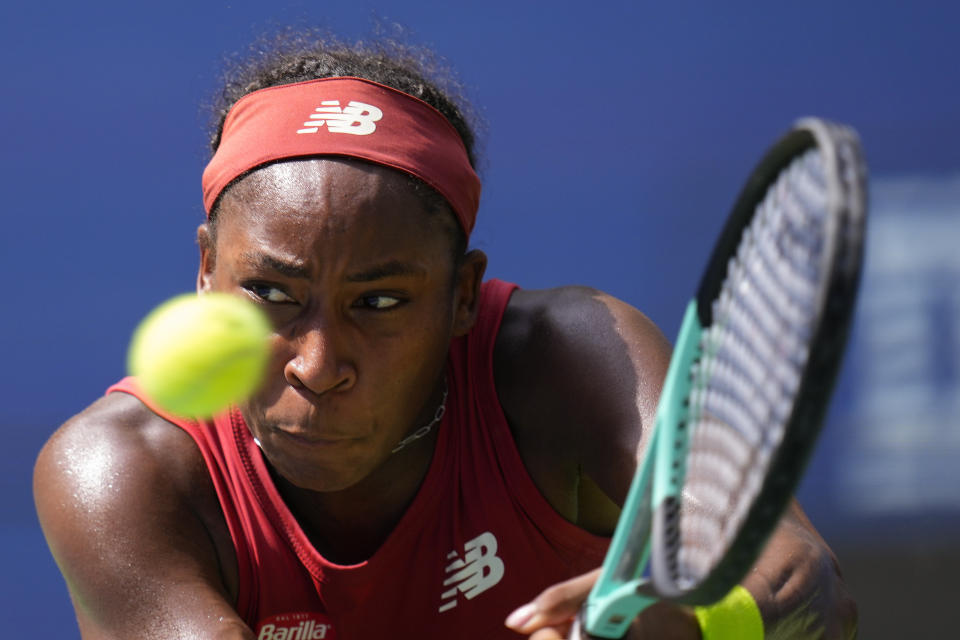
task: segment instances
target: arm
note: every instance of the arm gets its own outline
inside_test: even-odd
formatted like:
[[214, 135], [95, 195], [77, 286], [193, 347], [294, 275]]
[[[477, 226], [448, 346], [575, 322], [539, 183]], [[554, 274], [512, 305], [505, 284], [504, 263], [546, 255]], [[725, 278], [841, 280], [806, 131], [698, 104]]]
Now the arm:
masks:
[[855, 637], [857, 632], [857, 607], [845, 585], [835, 556], [807, 518], [795, 500], [788, 509], [756, 564], [742, 583], [751, 593], [757, 602], [765, 625], [766, 637], [775, 640], [822, 638], [829, 640], [845, 640]]
[[48, 543], [70, 591], [83, 639], [141, 638], [187, 638], [250, 639], [254, 637], [231, 606], [236, 585], [236, 568], [226, 527], [199, 452], [188, 434], [153, 414], [131, 395], [116, 393], [103, 398], [59, 429], [41, 451], [34, 472], [34, 492], [39, 519]]
[[[596, 291], [576, 288], [541, 292], [518, 292], [511, 303], [497, 347], [497, 388], [526, 465], [546, 498], [567, 518], [594, 533], [610, 536], [640, 455], [649, 436], [671, 349], [663, 335], [646, 317], [628, 305]], [[827, 638], [848, 638], [855, 630], [856, 610], [843, 585], [832, 553], [795, 503], [773, 536], [767, 548], [744, 584], [756, 599], [770, 637], [796, 637], [800, 629], [827, 630]], [[596, 576], [589, 574], [547, 590], [534, 601], [543, 615], [518, 628], [527, 633], [543, 627], [546, 638], [549, 625], [565, 625], [584, 599]], [[635, 637], [700, 638], [699, 628], [689, 609], [659, 605], [645, 613], [636, 624]]]

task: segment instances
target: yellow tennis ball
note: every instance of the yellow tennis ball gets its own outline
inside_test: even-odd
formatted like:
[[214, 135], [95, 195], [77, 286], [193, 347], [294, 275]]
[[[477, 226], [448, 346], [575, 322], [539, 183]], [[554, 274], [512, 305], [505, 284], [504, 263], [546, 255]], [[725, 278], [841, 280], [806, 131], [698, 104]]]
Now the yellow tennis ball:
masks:
[[161, 408], [183, 417], [207, 418], [250, 396], [259, 387], [269, 356], [268, 336], [271, 331], [269, 321], [254, 303], [236, 296], [220, 293], [206, 293], [202, 295], [187, 294], [172, 298], [151, 311], [134, 332], [128, 353], [128, 369], [131, 375], [136, 376], [143, 390]]

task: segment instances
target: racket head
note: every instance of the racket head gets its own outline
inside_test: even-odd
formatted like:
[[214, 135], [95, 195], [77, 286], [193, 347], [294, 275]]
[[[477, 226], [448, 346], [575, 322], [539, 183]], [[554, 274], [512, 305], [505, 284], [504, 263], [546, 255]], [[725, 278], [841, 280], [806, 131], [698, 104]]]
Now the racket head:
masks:
[[[820, 431], [844, 350], [857, 291], [862, 260], [866, 210], [866, 172], [857, 136], [850, 128], [809, 117], [801, 121], [767, 152], [746, 183], [718, 239], [698, 289], [695, 304], [701, 332], [722, 335], [720, 346], [703, 340], [697, 360], [699, 374], [681, 417], [662, 425], [656, 464], [665, 471], [656, 478], [651, 545], [651, 589], [659, 596], [687, 604], [707, 604], [721, 599], [751, 568], [792, 497]], [[717, 397], [756, 399], [761, 392], [777, 398], [758, 434], [731, 427], [715, 410], [717, 402], [693, 400], [718, 387]], [[739, 326], [729, 319], [736, 305], [759, 316]], [[745, 326], [801, 327], [783, 334], [745, 331], [744, 327]], [[752, 273], [736, 275], [738, 261], [758, 263], [763, 265]], [[722, 443], [725, 437], [731, 442], [750, 432], [754, 448]], [[717, 304], [717, 300], [738, 298], [734, 307]], [[773, 285], [761, 286], [757, 282], [773, 273]], [[781, 340], [795, 347], [780, 354]], [[790, 291], [781, 299], [777, 284]], [[768, 384], [783, 375], [787, 383]], [[781, 370], [789, 360], [792, 373]], [[764, 251], [775, 253], [768, 263]], [[786, 211], [771, 215], [772, 207]]]

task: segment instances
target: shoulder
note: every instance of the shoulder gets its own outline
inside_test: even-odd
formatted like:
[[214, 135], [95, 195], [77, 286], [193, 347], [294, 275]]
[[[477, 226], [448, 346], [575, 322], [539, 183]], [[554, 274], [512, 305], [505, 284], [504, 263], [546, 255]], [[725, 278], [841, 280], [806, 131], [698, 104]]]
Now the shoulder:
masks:
[[101, 399], [60, 427], [43, 447], [34, 468], [34, 494], [38, 516], [50, 548], [70, 588], [74, 601], [85, 601], [89, 606], [77, 609], [82, 628], [120, 629], [148, 615], [149, 611], [127, 611], [109, 602], [129, 602], [138, 592], [156, 603], [155, 590], [164, 584], [193, 584], [228, 601], [234, 588], [235, 560], [231, 563], [229, 536], [204, 460], [190, 435], [151, 411], [136, 398], [126, 393], [113, 393]]
[[[643, 437], [652, 422], [671, 350], [669, 342], [651, 320], [635, 308], [601, 291], [583, 287], [565, 287], [539, 291], [517, 290], [512, 296], [505, 313], [493, 356], [497, 390], [524, 460], [539, 459], [541, 466], [574, 466], [587, 472], [617, 502], [627, 487]], [[614, 480], [603, 469], [613, 465], [622, 470]]]
[[199, 451], [187, 433], [153, 412], [134, 396], [117, 392], [103, 397], [59, 428], [40, 451], [35, 470], [35, 491], [54, 489], [64, 483], [83, 490], [75, 495], [87, 508], [118, 498], [113, 480], [123, 479], [137, 487], [145, 479], [149, 485], [158, 480], [166, 481], [162, 486], [188, 501], [194, 481], [205, 475], [202, 458]]
[[[630, 414], [639, 413], [641, 418], [652, 417], [662, 380], [671, 352], [671, 345], [654, 323], [640, 311], [609, 294], [586, 287], [564, 287], [547, 290], [516, 290], [506, 309], [495, 349], [495, 364], [498, 390], [504, 400], [519, 414], [539, 399], [546, 408], [559, 402], [581, 404], [593, 411], [600, 400], [616, 400], [613, 405], [620, 405], [624, 391], [629, 393]], [[556, 390], [569, 390], [570, 396], [557, 397]], [[551, 401], [539, 395], [548, 389]]]
[[541, 347], [548, 343], [521, 339], [532, 338], [561, 337], [565, 339], [563, 346], [591, 346], [596, 341], [613, 341], [616, 345], [659, 349], [670, 348], [663, 334], [649, 318], [639, 310], [609, 294], [593, 288], [581, 286], [567, 286], [538, 290], [515, 289], [504, 315], [501, 343], [506, 346], [507, 342], [520, 348]]

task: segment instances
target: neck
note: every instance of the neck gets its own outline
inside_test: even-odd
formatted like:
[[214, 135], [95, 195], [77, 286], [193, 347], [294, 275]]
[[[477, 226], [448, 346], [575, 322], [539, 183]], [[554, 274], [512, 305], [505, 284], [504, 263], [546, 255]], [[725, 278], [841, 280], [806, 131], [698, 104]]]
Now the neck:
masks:
[[341, 491], [329, 492], [317, 492], [297, 487], [278, 474], [272, 473], [274, 481], [282, 497], [316, 549], [329, 561], [339, 564], [353, 564], [369, 559], [386, 540], [413, 501], [430, 467], [437, 439], [437, 430], [433, 429], [430, 433], [387, 458], [379, 468], [357, 484]]

